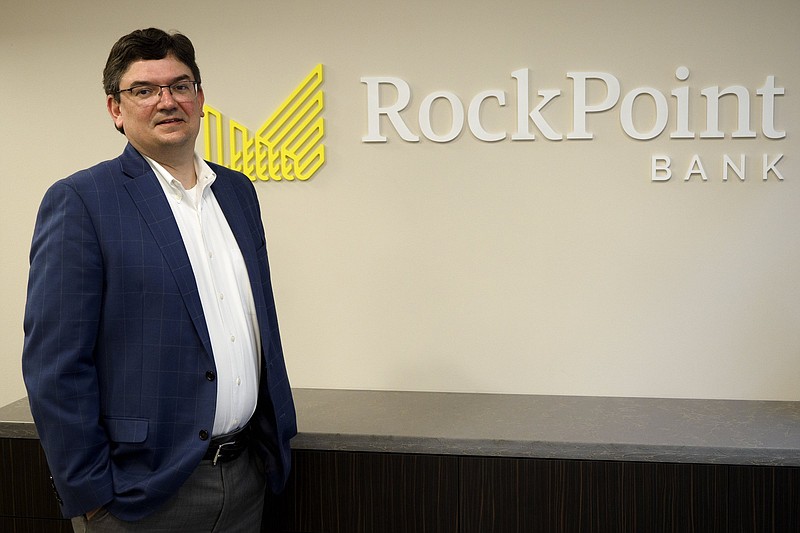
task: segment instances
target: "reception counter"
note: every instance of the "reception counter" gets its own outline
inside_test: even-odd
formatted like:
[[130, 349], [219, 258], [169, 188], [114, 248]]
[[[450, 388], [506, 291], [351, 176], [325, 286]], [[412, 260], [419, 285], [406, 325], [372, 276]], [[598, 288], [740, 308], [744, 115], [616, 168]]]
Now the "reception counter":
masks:
[[[462, 533], [560, 531], [800, 531], [800, 402], [630, 398], [295, 389], [299, 432], [293, 442], [295, 466], [285, 494], [268, 498], [263, 531], [412, 533], [416, 531]], [[3, 464], [0, 530], [30, 532], [35, 525], [43, 531], [69, 531], [68, 522], [58, 521], [58, 508], [48, 489], [46, 468], [25, 398], [0, 409], [0, 448]]]
[[294, 440], [294, 448], [374, 452], [411, 453], [503, 457], [757, 465], [800, 466], [800, 402], [735, 401], [596, 397], [322, 390], [296, 390], [300, 434]]

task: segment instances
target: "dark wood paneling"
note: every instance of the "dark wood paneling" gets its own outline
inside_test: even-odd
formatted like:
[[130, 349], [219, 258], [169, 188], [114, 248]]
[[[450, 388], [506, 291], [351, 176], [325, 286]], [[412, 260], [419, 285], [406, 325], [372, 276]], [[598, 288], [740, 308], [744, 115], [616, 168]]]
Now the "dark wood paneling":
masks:
[[673, 532], [678, 533], [781, 532], [800, 531], [800, 468], [786, 468], [712, 465], [488, 458], [461, 458], [461, 533], [612, 532]]
[[[800, 532], [800, 467], [778, 467], [612, 462], [314, 451], [294, 451], [294, 469], [285, 493], [267, 499], [263, 531], [270, 533], [503, 533], [572, 532], [587, 533], [664, 532], [689, 533]], [[4, 533], [71, 532], [70, 521], [60, 519], [59, 507], [50, 488], [47, 466], [39, 442], [32, 439], [0, 439], [0, 530]]]
[[738, 532], [800, 532], [800, 468], [760, 467], [728, 467], [728, 486], [729, 500], [728, 505], [729, 531]]
[[266, 531], [294, 531], [320, 533], [458, 533], [458, 459], [453, 457], [426, 455], [336, 452], [296, 451], [291, 481], [285, 494], [272, 506], [284, 507], [275, 511], [283, 517], [271, 519]]
[[58, 520], [13, 518], [3, 517], [0, 516], [0, 530], [4, 533], [73, 533], [73, 529], [69, 520]]
[[61, 519], [60, 509], [51, 486], [47, 464], [38, 439], [16, 439], [0, 438], [0, 458], [2, 458], [2, 469], [0, 469], [0, 516], [21, 518], [30, 517], [53, 519]]

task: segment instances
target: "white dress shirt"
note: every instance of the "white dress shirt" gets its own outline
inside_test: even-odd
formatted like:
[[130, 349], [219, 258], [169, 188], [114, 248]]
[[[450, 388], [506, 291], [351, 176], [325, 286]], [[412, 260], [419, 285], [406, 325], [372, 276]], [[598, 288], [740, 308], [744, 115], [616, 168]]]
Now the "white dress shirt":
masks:
[[250, 282], [242, 255], [231, 229], [211, 189], [217, 174], [195, 153], [196, 186], [188, 190], [163, 167], [153, 160], [145, 157], [157, 176], [177, 222], [194, 274], [210, 338], [216, 369], [217, 403], [212, 435], [222, 435], [238, 429], [248, 422], [256, 407], [260, 374], [260, 356], [261, 350], [257, 319]]

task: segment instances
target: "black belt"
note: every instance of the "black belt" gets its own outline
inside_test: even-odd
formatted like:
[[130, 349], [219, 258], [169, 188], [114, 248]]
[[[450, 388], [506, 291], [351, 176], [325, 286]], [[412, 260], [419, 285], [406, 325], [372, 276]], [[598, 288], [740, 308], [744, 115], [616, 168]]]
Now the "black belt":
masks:
[[212, 464], [215, 465], [219, 462], [228, 462], [238, 458], [241, 453], [247, 449], [250, 441], [250, 432], [249, 425], [235, 432], [219, 436], [212, 438], [203, 460], [212, 460]]

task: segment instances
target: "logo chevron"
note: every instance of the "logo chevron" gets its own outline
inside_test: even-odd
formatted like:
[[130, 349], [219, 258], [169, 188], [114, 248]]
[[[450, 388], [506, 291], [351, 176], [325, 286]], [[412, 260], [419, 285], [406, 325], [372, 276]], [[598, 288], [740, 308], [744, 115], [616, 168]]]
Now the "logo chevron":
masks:
[[205, 104], [204, 139], [206, 159], [243, 173], [253, 181], [280, 181], [309, 180], [325, 163], [325, 146], [322, 142], [324, 135], [324, 121], [322, 114], [324, 107], [324, 94], [321, 88], [323, 80], [323, 66], [319, 63], [293, 91], [267, 120], [252, 134], [245, 126], [234, 120], [228, 120], [228, 136], [227, 140], [229, 159], [225, 158], [224, 120], [221, 112]]

